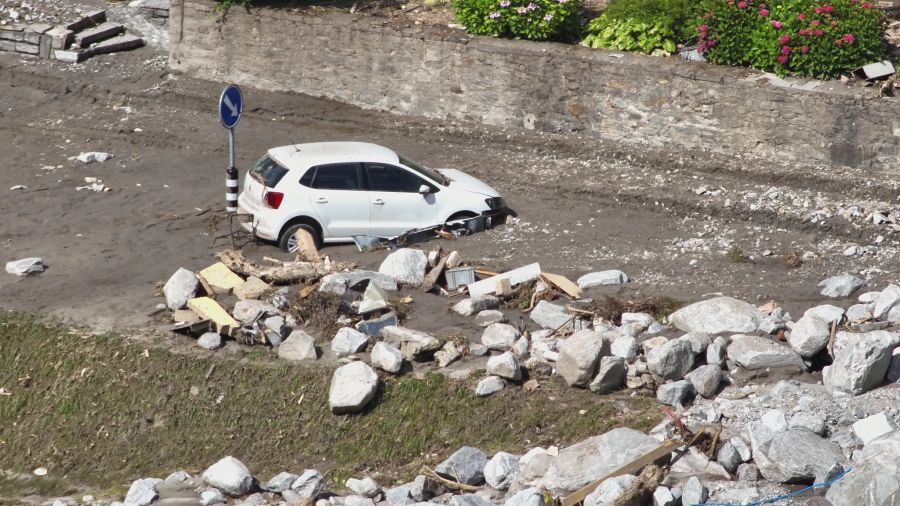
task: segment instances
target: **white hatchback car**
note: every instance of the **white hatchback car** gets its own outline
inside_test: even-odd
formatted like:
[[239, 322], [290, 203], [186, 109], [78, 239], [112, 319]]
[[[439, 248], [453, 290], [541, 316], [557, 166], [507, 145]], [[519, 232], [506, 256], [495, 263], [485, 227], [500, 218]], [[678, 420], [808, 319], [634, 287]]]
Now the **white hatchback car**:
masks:
[[411, 230], [482, 215], [493, 216], [506, 215], [506, 203], [495, 190], [485, 183], [458, 170], [446, 169], [429, 169], [382, 146], [359, 142], [323, 142], [291, 145], [270, 149], [247, 174], [238, 202], [238, 213], [252, 215], [242, 226], [260, 238], [277, 242], [284, 251], [296, 251], [295, 233], [300, 227], [310, 232], [317, 244], [353, 241], [353, 236], [365, 235], [390, 238]]

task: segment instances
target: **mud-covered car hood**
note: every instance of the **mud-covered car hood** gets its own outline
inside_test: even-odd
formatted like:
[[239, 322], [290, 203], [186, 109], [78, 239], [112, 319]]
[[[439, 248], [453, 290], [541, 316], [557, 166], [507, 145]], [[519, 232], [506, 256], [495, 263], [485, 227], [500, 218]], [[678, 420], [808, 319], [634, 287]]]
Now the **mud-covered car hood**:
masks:
[[449, 188], [457, 190], [461, 190], [491, 197], [499, 196], [498, 192], [482, 181], [476, 178], [456, 169], [436, 169], [450, 180]]

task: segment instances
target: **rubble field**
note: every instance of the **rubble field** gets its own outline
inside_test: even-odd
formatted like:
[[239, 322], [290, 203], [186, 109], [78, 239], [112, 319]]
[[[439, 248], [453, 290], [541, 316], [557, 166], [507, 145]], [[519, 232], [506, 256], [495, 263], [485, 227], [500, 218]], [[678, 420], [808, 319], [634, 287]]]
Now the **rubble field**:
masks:
[[[343, 506], [427, 504], [459, 506], [744, 505], [777, 497], [782, 504], [882, 506], [900, 498], [900, 287], [898, 186], [890, 173], [774, 162], [601, 141], [573, 133], [552, 134], [390, 116], [304, 96], [245, 89], [245, 115], [237, 129], [237, 165], [243, 170], [270, 146], [327, 140], [363, 140], [383, 144], [432, 166], [460, 168], [498, 188], [516, 214], [505, 223], [476, 234], [361, 252], [352, 244], [292, 255], [244, 236], [228, 238], [223, 197], [227, 139], [214, 114], [220, 85], [171, 75], [164, 56], [151, 45], [123, 54], [98, 56], [77, 65], [0, 52], [0, 135], [9, 147], [0, 174], [0, 248], [6, 268], [0, 288], [0, 504], [289, 504]], [[450, 285], [456, 274], [471, 277], [463, 289]]]

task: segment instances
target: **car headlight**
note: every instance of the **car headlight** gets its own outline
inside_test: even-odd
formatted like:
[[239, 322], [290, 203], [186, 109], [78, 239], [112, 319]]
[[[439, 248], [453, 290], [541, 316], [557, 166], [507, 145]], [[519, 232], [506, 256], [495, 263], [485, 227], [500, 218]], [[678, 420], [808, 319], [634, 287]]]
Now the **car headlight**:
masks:
[[505, 200], [501, 197], [493, 197], [485, 200], [486, 203], [490, 210], [495, 210], [502, 209], [506, 208]]

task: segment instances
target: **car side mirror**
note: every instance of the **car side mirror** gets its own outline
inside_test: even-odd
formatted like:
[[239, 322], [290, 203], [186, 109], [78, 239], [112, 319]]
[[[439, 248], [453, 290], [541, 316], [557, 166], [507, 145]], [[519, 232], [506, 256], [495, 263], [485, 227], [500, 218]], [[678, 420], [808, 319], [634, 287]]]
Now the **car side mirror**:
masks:
[[425, 196], [431, 193], [431, 189], [428, 185], [422, 184], [417, 192], [423, 196]]

